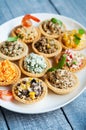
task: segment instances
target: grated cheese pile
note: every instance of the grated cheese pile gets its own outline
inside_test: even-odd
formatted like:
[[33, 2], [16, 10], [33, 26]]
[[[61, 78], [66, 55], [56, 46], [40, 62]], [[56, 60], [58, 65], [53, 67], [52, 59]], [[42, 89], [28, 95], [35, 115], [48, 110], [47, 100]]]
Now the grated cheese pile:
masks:
[[16, 75], [15, 68], [10, 61], [6, 60], [2, 61], [0, 61], [0, 82], [9, 82], [13, 80]]

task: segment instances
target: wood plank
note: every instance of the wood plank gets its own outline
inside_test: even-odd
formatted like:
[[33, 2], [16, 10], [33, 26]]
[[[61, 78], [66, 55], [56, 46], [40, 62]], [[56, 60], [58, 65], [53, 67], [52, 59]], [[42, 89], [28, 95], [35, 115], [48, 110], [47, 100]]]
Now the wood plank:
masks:
[[1, 106], [0, 109], [0, 130], [8, 130], [7, 126], [2, 113], [1, 110]]
[[65, 130], [71, 130], [71, 128], [67, 122], [61, 110], [60, 109], [53, 112], [51, 112], [43, 114], [29, 115], [14, 113], [10, 111], [8, 111], [4, 109], [3, 108], [6, 118], [6, 119], [8, 122], [8, 124], [11, 130], [20, 130], [18, 129], [25, 130], [64, 130], [65, 127]]
[[60, 0], [50, 0], [56, 9], [59, 10], [59, 11], [61, 15], [66, 15], [64, 16], [70, 17], [76, 20], [82, 24], [86, 27], [86, 0], [81, 1], [83, 0], [65, 0], [67, 1], [63, 0], [62, 1]]
[[[56, 13], [56, 12], [52, 6], [49, 2], [48, 0], [41, 1], [37, 0], [21, 0], [23, 1], [19, 0], [15, 0], [15, 3], [14, 0], [0, 0], [0, 17], [1, 21], [0, 19], [0, 24], [13, 18], [16, 17], [29, 13], [34, 13], [45, 12]], [[48, 9], [47, 7], [46, 5], [48, 5]]]
[[65, 112], [67, 117], [71, 123], [73, 127], [74, 130], [86, 130], [86, 90], [82, 93], [84, 94], [80, 94], [82, 95], [80, 96], [74, 101], [68, 105], [63, 108], [64, 112]]

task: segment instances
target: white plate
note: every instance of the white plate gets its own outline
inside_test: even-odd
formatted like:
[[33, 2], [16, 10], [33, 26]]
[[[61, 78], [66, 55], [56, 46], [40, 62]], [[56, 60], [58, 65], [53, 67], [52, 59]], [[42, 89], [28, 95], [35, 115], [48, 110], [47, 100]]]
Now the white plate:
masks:
[[[83, 70], [77, 73], [77, 75], [80, 81], [80, 84], [76, 90], [75, 90], [71, 93], [66, 95], [60, 96], [62, 95], [57, 95], [50, 91], [49, 90], [49, 94], [41, 101], [37, 103], [31, 105], [27, 105], [16, 102], [18, 101], [11, 102], [7, 102], [0, 99], [0, 105], [5, 108], [9, 110], [21, 113], [25, 113], [32, 114], [48, 112], [59, 108], [62, 107], [67, 104], [71, 102], [72, 101], [82, 93], [85, 88], [86, 82], [86, 69]], [[32, 14], [37, 17], [41, 20], [49, 19], [50, 18], [55, 17], [63, 21], [63, 23], [65, 23], [67, 27], [67, 29], [76, 29], [81, 28], [85, 29], [82, 25], [77, 22], [76, 21], [66, 17], [57, 15], [55, 14], [39, 13], [35, 14]], [[21, 24], [21, 21], [22, 17], [18, 17], [16, 18], [11, 20], [7, 22], [0, 26], [0, 42], [6, 40], [11, 30], [11, 29], [20, 24]], [[85, 50], [84, 48], [83, 53], [86, 54], [86, 49]], [[37, 25], [37, 23], [33, 22], [34, 25]], [[8, 88], [3, 88], [6, 89]], [[1, 89], [3, 89], [2, 87]]]

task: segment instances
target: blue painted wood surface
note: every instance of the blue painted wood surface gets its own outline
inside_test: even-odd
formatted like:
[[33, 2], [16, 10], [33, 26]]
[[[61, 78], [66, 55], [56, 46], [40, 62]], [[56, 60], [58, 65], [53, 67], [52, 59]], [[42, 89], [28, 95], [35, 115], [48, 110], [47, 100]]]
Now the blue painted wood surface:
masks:
[[[0, 130], [42, 130], [86, 130], [86, 91], [84, 91], [76, 100], [64, 107], [55, 111], [43, 114], [32, 115], [28, 115], [20, 114], [12, 112], [0, 107]], [[85, 4], [86, 6], [86, 1], [84, 0], [83, 1], [81, 0], [58, 0], [0, 0], [0, 24], [1, 24], [15, 17], [29, 13], [37, 13], [44, 12], [51, 13], [55, 13], [67, 16], [73, 18], [78, 21], [86, 27], [86, 9]]]

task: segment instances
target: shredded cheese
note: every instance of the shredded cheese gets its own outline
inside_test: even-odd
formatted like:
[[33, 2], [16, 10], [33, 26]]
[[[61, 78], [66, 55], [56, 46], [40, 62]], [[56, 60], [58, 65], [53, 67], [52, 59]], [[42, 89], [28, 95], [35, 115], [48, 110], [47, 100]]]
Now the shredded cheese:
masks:
[[0, 63], [0, 82], [9, 82], [13, 80], [16, 75], [15, 68], [10, 61], [6, 60], [2, 61]]

